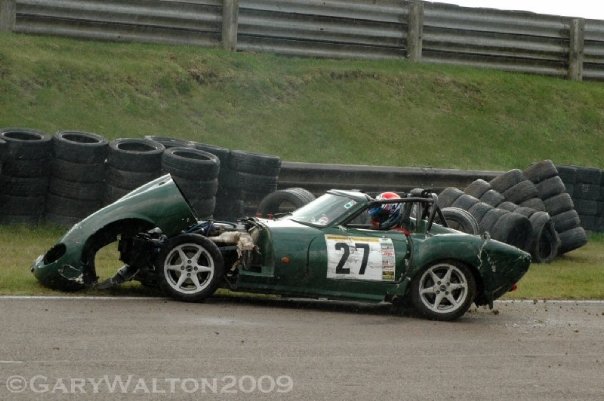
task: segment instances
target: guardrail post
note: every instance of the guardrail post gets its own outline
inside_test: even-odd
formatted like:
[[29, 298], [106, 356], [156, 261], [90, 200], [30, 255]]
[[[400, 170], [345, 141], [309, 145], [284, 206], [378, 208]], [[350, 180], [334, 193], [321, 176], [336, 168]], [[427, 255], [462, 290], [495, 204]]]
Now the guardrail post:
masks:
[[570, 24], [570, 36], [568, 68], [568, 79], [578, 81], [582, 81], [583, 71], [584, 49], [585, 19], [571, 19]]
[[0, 0], [0, 32], [11, 32], [14, 30], [16, 21], [16, 0]]
[[417, 62], [421, 61], [422, 51], [423, 21], [424, 13], [424, 9], [423, 2], [419, 0], [413, 0], [410, 4], [408, 19], [407, 46], [407, 57], [410, 61]]
[[239, 0], [223, 0], [223, 13], [222, 36], [222, 45], [225, 50], [235, 51], [237, 46], [238, 17], [239, 11]]

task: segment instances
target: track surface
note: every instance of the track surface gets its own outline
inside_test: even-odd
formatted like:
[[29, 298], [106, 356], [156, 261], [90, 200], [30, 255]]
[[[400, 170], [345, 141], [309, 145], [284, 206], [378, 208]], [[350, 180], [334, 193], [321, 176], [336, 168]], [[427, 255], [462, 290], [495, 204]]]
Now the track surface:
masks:
[[392, 313], [387, 305], [368, 306], [355, 304], [226, 298], [214, 299], [202, 304], [187, 304], [164, 299], [25, 299], [0, 297], [0, 400], [48, 400], [85, 399], [104, 400], [191, 399], [398, 400], [604, 400], [604, 302], [516, 302], [496, 304], [495, 312], [482, 309], [472, 311], [455, 323], [440, 323]]

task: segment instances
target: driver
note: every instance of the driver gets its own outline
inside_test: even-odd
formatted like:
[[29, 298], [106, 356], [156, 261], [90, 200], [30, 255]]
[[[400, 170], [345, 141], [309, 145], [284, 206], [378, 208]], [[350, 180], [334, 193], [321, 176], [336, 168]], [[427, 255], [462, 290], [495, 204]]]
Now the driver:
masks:
[[[383, 204], [369, 209], [368, 213], [371, 219], [371, 225], [373, 229], [382, 230], [387, 230], [394, 229], [402, 232], [406, 235], [410, 234], [408, 230], [401, 226], [401, 203], [393, 203], [389, 204]], [[401, 199], [399, 195], [393, 192], [382, 192], [374, 199], [379, 200]]]

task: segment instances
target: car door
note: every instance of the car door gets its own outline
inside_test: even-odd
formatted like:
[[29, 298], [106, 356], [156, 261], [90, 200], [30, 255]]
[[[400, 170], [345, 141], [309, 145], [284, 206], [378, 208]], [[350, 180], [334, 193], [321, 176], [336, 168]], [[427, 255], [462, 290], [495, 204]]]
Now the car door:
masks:
[[310, 244], [309, 253], [309, 283], [319, 294], [334, 298], [339, 298], [380, 301], [389, 290], [397, 284], [405, 269], [408, 256], [408, 245], [407, 238], [402, 232], [393, 230], [386, 231], [338, 226], [325, 228], [323, 237], [318, 238]]

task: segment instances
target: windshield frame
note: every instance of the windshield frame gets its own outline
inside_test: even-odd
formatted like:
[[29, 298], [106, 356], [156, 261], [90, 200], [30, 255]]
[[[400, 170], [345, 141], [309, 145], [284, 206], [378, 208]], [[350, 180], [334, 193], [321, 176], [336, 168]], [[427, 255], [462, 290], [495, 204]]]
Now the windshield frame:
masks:
[[[357, 214], [359, 210], [364, 209], [372, 199], [369, 195], [359, 192], [340, 191], [336, 190], [330, 190], [323, 195], [289, 214], [286, 218], [301, 224], [307, 225], [318, 228], [323, 228], [338, 225], [347, 220], [352, 215]], [[320, 216], [324, 216], [328, 219], [323, 223]], [[335, 213], [336, 210], [328, 210], [331, 209], [338, 209], [343, 208], [339, 213]], [[325, 205], [326, 201], [329, 201], [327, 210]]]

